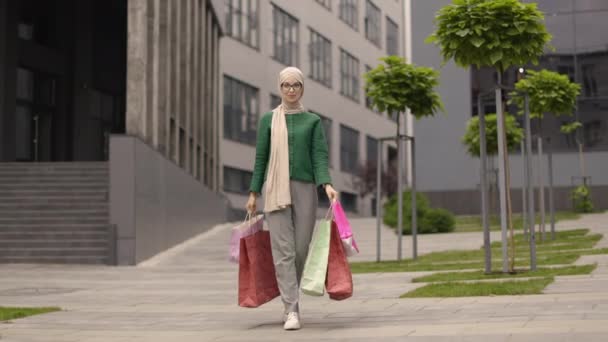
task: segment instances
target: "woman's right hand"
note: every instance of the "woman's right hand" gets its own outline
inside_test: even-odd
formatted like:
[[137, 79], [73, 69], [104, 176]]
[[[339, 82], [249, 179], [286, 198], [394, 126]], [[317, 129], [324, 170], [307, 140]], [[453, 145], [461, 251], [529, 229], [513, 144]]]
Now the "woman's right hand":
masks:
[[251, 192], [250, 192], [248, 200], [246, 206], [247, 212], [250, 214], [254, 214], [256, 211], [256, 200], [257, 198], [255, 193]]

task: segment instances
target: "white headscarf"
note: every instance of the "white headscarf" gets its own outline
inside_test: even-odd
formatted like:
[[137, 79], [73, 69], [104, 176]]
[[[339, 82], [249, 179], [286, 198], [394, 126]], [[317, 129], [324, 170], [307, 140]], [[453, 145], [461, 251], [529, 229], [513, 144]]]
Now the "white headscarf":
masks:
[[[264, 211], [269, 212], [279, 210], [291, 205], [290, 182], [288, 133], [285, 115], [303, 112], [304, 108], [299, 100], [296, 106], [288, 106], [284, 100], [273, 111], [271, 130], [270, 155], [268, 165], [268, 170], [266, 182], [265, 201]], [[282, 94], [281, 86], [287, 79], [295, 79], [302, 84], [302, 96], [303, 94], [304, 77], [302, 72], [296, 67], [287, 67], [280, 72], [278, 85], [280, 94]]]

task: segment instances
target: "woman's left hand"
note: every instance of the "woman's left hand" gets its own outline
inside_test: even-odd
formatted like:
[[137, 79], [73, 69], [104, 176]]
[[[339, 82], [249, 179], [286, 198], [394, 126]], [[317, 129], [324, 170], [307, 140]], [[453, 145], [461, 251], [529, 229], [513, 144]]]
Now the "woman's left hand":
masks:
[[325, 185], [325, 191], [330, 202], [333, 203], [338, 200], [338, 193], [330, 184], [326, 184], [328, 185]]

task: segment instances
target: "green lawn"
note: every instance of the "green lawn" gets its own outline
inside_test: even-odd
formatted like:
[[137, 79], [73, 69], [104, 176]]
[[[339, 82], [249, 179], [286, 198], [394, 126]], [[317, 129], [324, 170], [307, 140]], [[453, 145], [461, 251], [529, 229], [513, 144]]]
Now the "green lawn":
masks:
[[[456, 220], [454, 232], [464, 232], [483, 231], [482, 227], [481, 216], [477, 215], [470, 216], [468, 215], [460, 215], [455, 217]], [[580, 218], [580, 214], [572, 212], [564, 211], [564, 212], [555, 212], [555, 221], [576, 219]], [[490, 230], [500, 230], [500, 218], [496, 215], [490, 215]], [[520, 213], [513, 213], [513, 225], [514, 229], [522, 229], [522, 217]], [[550, 228], [550, 217], [548, 212], [545, 217], [546, 227], [547, 232]], [[536, 222], [540, 224], [540, 215], [536, 214]]]
[[594, 263], [593, 265], [571, 266], [551, 268], [539, 268], [535, 271], [523, 270], [518, 271], [514, 274], [507, 274], [500, 272], [494, 272], [490, 274], [486, 274], [482, 271], [462, 272], [450, 272], [438, 273], [415, 278], [411, 282], [449, 282], [467, 280], [498, 279], [511, 278], [542, 277], [573, 275], [580, 275], [589, 274], [598, 267]]
[[[484, 252], [483, 247], [475, 250], [465, 250], [436, 252], [423, 255], [416, 260], [410, 259], [404, 259], [400, 261], [366, 262], [357, 262], [351, 263], [351, 269], [353, 273], [394, 272], [402, 272], [448, 270], [483, 269], [484, 265]], [[587, 228], [568, 231], [561, 231], [556, 233], [556, 240], [548, 240], [543, 242], [537, 241], [537, 262], [538, 266], [565, 264], [569, 264], [577, 260], [581, 255], [596, 254], [603, 254], [608, 251], [604, 249], [591, 249], [602, 236], [595, 234], [588, 234]], [[529, 243], [520, 235], [515, 235], [516, 245], [516, 267], [523, 267], [528, 266], [529, 254]], [[501, 269], [501, 243], [492, 243], [492, 254], [493, 268]]]
[[477, 296], [506, 295], [520, 295], [541, 294], [544, 288], [553, 281], [552, 277], [543, 278], [520, 281], [482, 282], [471, 283], [455, 282], [438, 283], [430, 284], [404, 294], [399, 297], [403, 298], [424, 297], [454, 297]]
[[60, 311], [60, 308], [54, 307], [30, 308], [3, 307], [0, 306], [0, 321], [4, 321], [40, 314], [57, 311]]
[[[608, 254], [608, 248], [593, 248], [602, 237], [600, 234], [589, 234], [588, 228], [556, 232], [556, 240], [536, 241], [537, 261], [538, 269], [533, 272], [529, 271], [529, 244], [521, 233], [515, 236], [515, 262], [516, 272], [509, 274], [495, 272], [488, 275], [483, 273], [485, 252], [483, 248], [472, 250], [460, 250], [436, 252], [423, 255], [416, 259], [405, 259], [400, 261], [368, 262], [351, 262], [352, 273], [397, 272], [473, 270], [462, 272], [444, 272], [416, 278], [412, 282], [434, 282], [405, 294], [401, 297], [439, 297], [532, 294], [541, 293], [543, 288], [552, 281], [554, 276], [581, 275], [591, 273], [597, 265], [591, 265], [556, 267], [546, 267], [550, 265], [569, 265], [576, 261], [581, 255]], [[492, 260], [492, 269], [497, 271], [502, 269], [502, 246], [499, 241], [491, 244]], [[473, 282], [462, 282], [462, 281], [487, 280], [495, 281]], [[516, 279], [518, 278], [534, 278], [529, 280]]]

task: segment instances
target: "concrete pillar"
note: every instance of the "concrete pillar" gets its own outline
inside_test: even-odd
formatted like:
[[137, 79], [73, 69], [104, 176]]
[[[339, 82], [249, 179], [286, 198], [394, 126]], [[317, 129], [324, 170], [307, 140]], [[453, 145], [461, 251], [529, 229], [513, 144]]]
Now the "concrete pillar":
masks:
[[127, 90], [126, 113], [126, 130], [127, 134], [139, 137], [145, 140], [146, 136], [147, 118], [146, 114], [148, 109], [146, 100], [147, 90], [147, 73], [148, 69], [147, 46], [148, 39], [147, 38], [148, 28], [147, 24], [148, 16], [148, 0], [128, 0], [128, 12], [127, 16], [128, 26], [127, 69]]
[[193, 146], [190, 152], [192, 163], [192, 175], [198, 179], [199, 170], [198, 169], [199, 165], [198, 161], [200, 157], [197, 155], [198, 137], [198, 112], [198, 88], [200, 76], [199, 53], [199, 43], [201, 33], [199, 29], [200, 17], [200, 8], [198, 0], [193, 0], [192, 5], [192, 14], [193, 18], [192, 25], [192, 38], [193, 42], [191, 59], [193, 64], [193, 77], [190, 90], [191, 106], [191, 130], [188, 132], [193, 140]]
[[200, 181], [204, 183], [205, 178], [207, 174], [207, 168], [205, 156], [206, 152], [206, 143], [205, 118], [206, 112], [205, 108], [206, 100], [206, 79], [207, 71], [206, 64], [208, 51], [206, 46], [207, 38], [206, 30], [207, 26], [206, 1], [203, 1], [201, 8], [199, 10], [200, 21], [198, 30], [200, 34], [199, 40], [200, 44], [199, 51], [199, 58], [198, 62], [200, 67], [199, 70], [198, 102], [198, 139], [201, 149], [198, 151], [200, 160]]
[[173, 42], [172, 47], [172, 78], [171, 111], [174, 122], [172, 142], [173, 146], [174, 146], [172, 159], [179, 165], [180, 146], [179, 145], [180, 110], [179, 103], [179, 92], [180, 78], [179, 67], [181, 55], [180, 52], [180, 42], [181, 38], [179, 28], [179, 21], [181, 17], [182, 1], [172, 1], [173, 8], [172, 11], [172, 38]]
[[168, 97], [169, 99], [170, 69], [170, 32], [169, 27], [170, 21], [170, 8], [169, 1], [164, 0], [159, 2], [158, 13], [159, 22], [158, 59], [158, 107], [155, 133], [157, 137], [158, 151], [168, 158], [168, 137], [167, 133], [169, 126]]
[[205, 148], [207, 164], [206, 167], [207, 186], [213, 189], [213, 153], [212, 144], [214, 135], [213, 128], [213, 109], [212, 102], [213, 70], [212, 68], [214, 60], [213, 61], [212, 46], [213, 38], [212, 34], [213, 20], [211, 11], [206, 11], [206, 18], [207, 24], [205, 32], [206, 36], [206, 47], [205, 51], [206, 57], [206, 65], [205, 94], [205, 124], [206, 139]]
[[213, 118], [213, 146], [214, 155], [213, 159], [214, 167], [213, 174], [215, 180], [212, 187], [213, 190], [218, 191], [220, 182], [219, 176], [220, 174], [219, 170], [220, 166], [219, 159], [219, 132], [220, 128], [219, 123], [220, 103], [219, 98], [220, 90], [219, 72], [220, 68], [219, 63], [219, 27], [215, 24], [213, 27], [213, 46], [210, 52], [213, 54], [214, 64], [212, 69], [213, 71], [213, 110], [211, 114]]
[[159, 20], [160, 14], [160, 0], [147, 0], [147, 59], [146, 102], [146, 106], [147, 110], [144, 114], [146, 118], [146, 122], [145, 131], [146, 137], [145, 141], [155, 149], [159, 147], [158, 133], [159, 119], [159, 74], [160, 66], [159, 62], [160, 24]]

